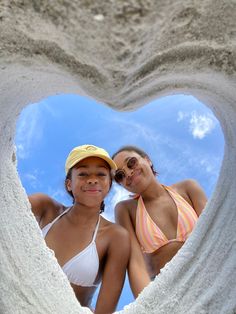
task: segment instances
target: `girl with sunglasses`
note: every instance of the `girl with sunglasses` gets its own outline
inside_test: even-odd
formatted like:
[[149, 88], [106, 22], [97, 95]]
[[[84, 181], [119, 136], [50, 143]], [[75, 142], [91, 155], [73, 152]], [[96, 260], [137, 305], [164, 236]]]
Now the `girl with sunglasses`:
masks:
[[146, 153], [137, 147], [131, 146], [125, 146], [116, 152], [112, 157], [117, 166], [117, 170], [113, 171], [113, 176], [116, 182], [135, 195], [132, 198], [121, 202], [116, 205], [116, 221], [128, 230], [131, 238], [131, 254], [128, 269], [129, 279], [131, 288], [135, 297], [139, 294], [148, 283], [158, 275], [161, 269], [169, 262], [182, 246], [192, 231], [207, 201], [205, 193], [196, 181], [190, 179], [179, 182], [169, 186], [162, 185], [156, 178], [157, 173], [154, 169], [152, 162]]
[[42, 230], [42, 234], [48, 247], [53, 250], [59, 264], [69, 280], [77, 298], [82, 306], [90, 307], [93, 296], [99, 284], [101, 284], [94, 313], [99, 314], [110, 313], [114, 312], [123, 286], [126, 270], [130, 252], [130, 244], [128, 232], [123, 228], [108, 221], [100, 215], [104, 208], [104, 199], [111, 187], [111, 169], [115, 170], [116, 166], [109, 156], [107, 152], [101, 148], [91, 145], [83, 145], [74, 148], [70, 153], [66, 161], [65, 168], [66, 174], [65, 185], [67, 192], [73, 197], [73, 205], [67, 208], [47, 195], [39, 193], [29, 196], [29, 200], [31, 204], [33, 212], [37, 219]]

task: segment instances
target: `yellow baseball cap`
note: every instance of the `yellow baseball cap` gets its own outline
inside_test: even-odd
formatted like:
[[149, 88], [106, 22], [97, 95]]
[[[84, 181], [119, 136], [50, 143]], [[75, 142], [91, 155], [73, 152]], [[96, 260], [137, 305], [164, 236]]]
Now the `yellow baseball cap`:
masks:
[[65, 166], [65, 170], [66, 174], [68, 173], [69, 169], [70, 169], [79, 162], [84, 159], [90, 157], [98, 157], [106, 161], [112, 169], [116, 170], [117, 168], [116, 164], [113, 161], [105, 150], [99, 147], [92, 145], [83, 145], [81, 146], [75, 147], [69, 154], [66, 161]]

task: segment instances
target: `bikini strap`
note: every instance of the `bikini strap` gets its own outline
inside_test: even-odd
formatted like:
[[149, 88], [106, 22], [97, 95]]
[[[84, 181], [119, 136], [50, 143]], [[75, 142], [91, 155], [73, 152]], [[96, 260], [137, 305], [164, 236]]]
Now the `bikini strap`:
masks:
[[100, 222], [100, 217], [102, 216], [99, 215], [98, 221], [96, 226], [92, 240], [92, 242], [95, 242], [96, 237], [98, 230]]
[[131, 197], [131, 198], [137, 200], [135, 199], [139, 199], [140, 195], [138, 194], [133, 194], [128, 196]]
[[60, 220], [60, 217], [67, 213], [72, 207], [73, 206], [69, 207], [65, 210], [53, 220], [50, 224], [52, 226], [59, 218]]

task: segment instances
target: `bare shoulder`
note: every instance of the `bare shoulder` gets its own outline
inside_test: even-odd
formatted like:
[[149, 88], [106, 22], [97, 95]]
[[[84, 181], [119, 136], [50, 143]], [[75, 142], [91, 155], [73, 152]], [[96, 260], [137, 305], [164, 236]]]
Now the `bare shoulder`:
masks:
[[191, 196], [197, 192], [195, 191], [201, 190], [201, 188], [199, 184], [196, 180], [192, 179], [185, 179], [185, 180], [178, 182], [172, 185], [171, 184], [171, 188], [177, 192], [179, 194], [192, 206], [192, 203]]
[[105, 230], [108, 235], [109, 233], [109, 237], [113, 238], [119, 241], [127, 240], [129, 238], [129, 234], [127, 230], [123, 227], [117, 224], [118, 223], [114, 223], [110, 221], [109, 221], [103, 217], [102, 216], [104, 229]]
[[116, 204], [116, 208], [122, 208], [120, 209], [124, 208], [128, 208], [132, 207], [135, 202], [136, 202], [135, 199], [132, 198], [130, 199], [123, 200], [119, 202]]
[[32, 211], [36, 217], [38, 221], [42, 222], [39, 224], [44, 224], [49, 222], [55, 218], [58, 215], [65, 210], [66, 207], [62, 204], [58, 202], [54, 199], [46, 194], [42, 193], [37, 193], [33, 194], [28, 196], [28, 197], [31, 204]]
[[136, 212], [137, 206], [137, 200], [135, 199], [128, 199], [117, 203], [117, 205], [115, 207], [115, 219], [117, 223], [123, 226], [127, 229], [130, 224], [134, 225], [135, 223]]
[[182, 181], [173, 185], [172, 184], [172, 188], [176, 190], [193, 208], [196, 212], [198, 216], [200, 215], [203, 209], [204, 209], [207, 202], [207, 197], [204, 191], [200, 185], [196, 180], [191, 179], [187, 179], [187, 180]]
[[102, 217], [103, 221], [102, 222], [103, 225], [101, 237], [103, 242], [106, 246], [106, 250], [112, 254], [123, 254], [128, 254], [128, 253], [130, 249], [130, 239], [129, 232], [123, 227], [115, 223], [109, 221]]
[[189, 192], [194, 190], [201, 189], [201, 187], [199, 183], [196, 180], [192, 179], [185, 179], [185, 180], [178, 182], [170, 186], [179, 193], [181, 194], [186, 193], [188, 194]]
[[136, 209], [137, 205], [137, 201], [134, 199], [126, 199], [128, 200], [124, 200], [117, 203], [115, 207], [115, 213], [118, 214], [127, 213], [125, 214], [130, 213], [132, 212], [132, 210]]
[[53, 198], [46, 194], [42, 193], [35, 193], [28, 196], [29, 198], [30, 203], [35, 206], [41, 207], [58, 210], [66, 208], [65, 207], [65, 206], [57, 201]]

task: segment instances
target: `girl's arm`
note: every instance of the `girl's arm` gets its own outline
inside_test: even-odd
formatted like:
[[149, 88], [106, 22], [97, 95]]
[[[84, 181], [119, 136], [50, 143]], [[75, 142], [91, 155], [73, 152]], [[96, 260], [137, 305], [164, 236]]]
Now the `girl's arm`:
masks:
[[207, 202], [207, 198], [204, 191], [203, 190], [197, 181], [190, 179], [185, 181], [184, 182], [185, 188], [188, 195], [192, 203], [194, 209], [198, 216], [200, 215], [203, 209], [204, 209]]
[[47, 218], [46, 216], [54, 216], [61, 212], [64, 208], [64, 206], [56, 201], [52, 198], [45, 194], [41, 193], [34, 193], [36, 194], [29, 195], [28, 198], [31, 205], [31, 207], [32, 211], [36, 218], [36, 219], [40, 225], [41, 220]]
[[104, 270], [102, 278], [102, 282], [97, 301], [95, 310], [95, 314], [109, 314], [114, 312], [116, 308], [124, 283], [127, 265], [129, 259], [130, 251], [130, 241], [129, 236], [126, 230], [116, 225], [111, 232], [110, 241], [107, 254], [106, 259]]
[[150, 283], [150, 277], [148, 273], [143, 255], [139, 244], [130, 218], [128, 210], [123, 202], [121, 202], [116, 205], [115, 211], [116, 215], [116, 222], [125, 228], [129, 233], [131, 241], [131, 249], [130, 258], [128, 266], [128, 272], [131, 289], [135, 298], [139, 295], [144, 288]]

